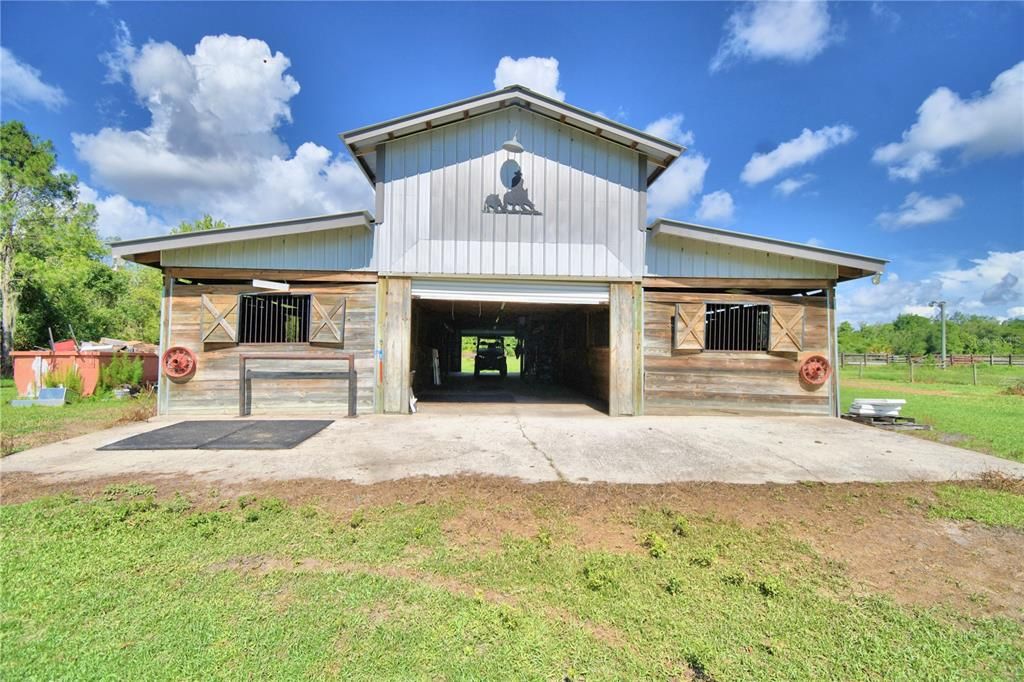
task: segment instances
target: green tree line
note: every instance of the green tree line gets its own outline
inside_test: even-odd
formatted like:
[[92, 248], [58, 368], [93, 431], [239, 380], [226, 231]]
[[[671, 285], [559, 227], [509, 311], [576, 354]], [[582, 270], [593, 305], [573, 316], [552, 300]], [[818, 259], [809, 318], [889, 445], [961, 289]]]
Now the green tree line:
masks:
[[[21, 122], [12, 120], [0, 125], [0, 302], [2, 306], [2, 369], [9, 370], [9, 352], [13, 349], [48, 348], [51, 329], [55, 339], [67, 338], [72, 331], [79, 340], [96, 340], [103, 336], [153, 342], [158, 341], [162, 276], [159, 270], [126, 262], [113, 263], [109, 248], [96, 230], [97, 212], [92, 204], [79, 202], [77, 177], [59, 170], [52, 143], [33, 136]], [[172, 231], [189, 232], [226, 226], [206, 215], [193, 223], [184, 222]]]
[[[842, 322], [837, 330], [840, 351], [846, 353], [888, 353], [902, 355], [941, 354], [941, 321], [917, 315], [904, 314], [889, 323], [863, 324], [856, 328], [850, 322]], [[957, 312], [947, 319], [947, 354], [993, 354], [1000, 355], [1024, 353], [1024, 319], [1020, 318], [1002, 321], [986, 316], [968, 315]]]

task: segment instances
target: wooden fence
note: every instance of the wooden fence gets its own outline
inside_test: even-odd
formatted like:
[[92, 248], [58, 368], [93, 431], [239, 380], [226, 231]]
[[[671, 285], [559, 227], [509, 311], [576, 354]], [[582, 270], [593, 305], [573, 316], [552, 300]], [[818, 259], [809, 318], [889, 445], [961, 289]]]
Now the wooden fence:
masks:
[[[911, 360], [914, 364], [933, 363], [937, 366], [942, 366], [942, 357], [937, 355], [929, 356], [912, 356], [908, 359], [907, 355], [861, 353], [862, 354], [844, 353], [840, 356], [841, 366], [875, 366], [899, 364], [908, 364]], [[947, 354], [946, 359], [946, 366], [982, 364], [996, 366], [1024, 366], [1024, 355], [962, 354]]]

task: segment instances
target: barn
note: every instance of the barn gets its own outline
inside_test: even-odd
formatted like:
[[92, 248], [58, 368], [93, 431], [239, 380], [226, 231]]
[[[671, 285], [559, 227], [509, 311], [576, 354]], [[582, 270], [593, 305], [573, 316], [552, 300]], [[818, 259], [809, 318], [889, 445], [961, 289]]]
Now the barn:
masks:
[[[614, 416], [713, 413], [837, 414], [835, 289], [838, 282], [881, 274], [887, 261], [798, 243], [647, 216], [647, 191], [686, 149], [670, 142], [526, 89], [515, 86], [343, 133], [340, 138], [375, 190], [374, 213], [361, 211], [116, 242], [113, 256], [158, 268], [165, 274], [160, 328], [163, 368], [158, 401], [160, 414], [235, 413], [271, 414], [292, 411], [407, 413], [432, 401], [500, 408], [502, 402], [580, 401]], [[467, 357], [503, 357], [514, 369], [476, 373], [466, 365]]]

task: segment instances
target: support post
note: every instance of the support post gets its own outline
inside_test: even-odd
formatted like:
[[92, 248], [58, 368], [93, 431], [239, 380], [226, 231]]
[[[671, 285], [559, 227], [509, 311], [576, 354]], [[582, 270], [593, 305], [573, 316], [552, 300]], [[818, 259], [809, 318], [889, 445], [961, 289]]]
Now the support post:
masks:
[[411, 278], [387, 277], [380, 279], [378, 286], [383, 286], [382, 338], [383, 386], [382, 385], [383, 412], [389, 414], [404, 414], [409, 413], [411, 358]]
[[642, 384], [641, 323], [642, 289], [639, 283], [610, 283], [609, 291], [609, 415], [614, 416], [631, 416], [640, 414]]

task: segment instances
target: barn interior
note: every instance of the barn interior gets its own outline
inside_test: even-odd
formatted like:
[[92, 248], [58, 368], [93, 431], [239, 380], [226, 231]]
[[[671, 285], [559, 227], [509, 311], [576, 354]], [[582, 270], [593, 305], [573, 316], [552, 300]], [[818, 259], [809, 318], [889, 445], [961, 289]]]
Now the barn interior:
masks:
[[[411, 320], [413, 391], [421, 410], [442, 409], [441, 405], [465, 407], [472, 404], [475, 410], [502, 409], [502, 404], [568, 405], [606, 412], [609, 380], [609, 314], [608, 305], [413, 299]], [[483, 342], [479, 372], [475, 372], [478, 339]], [[506, 350], [504, 362], [495, 362], [500, 353], [498, 339]]]

